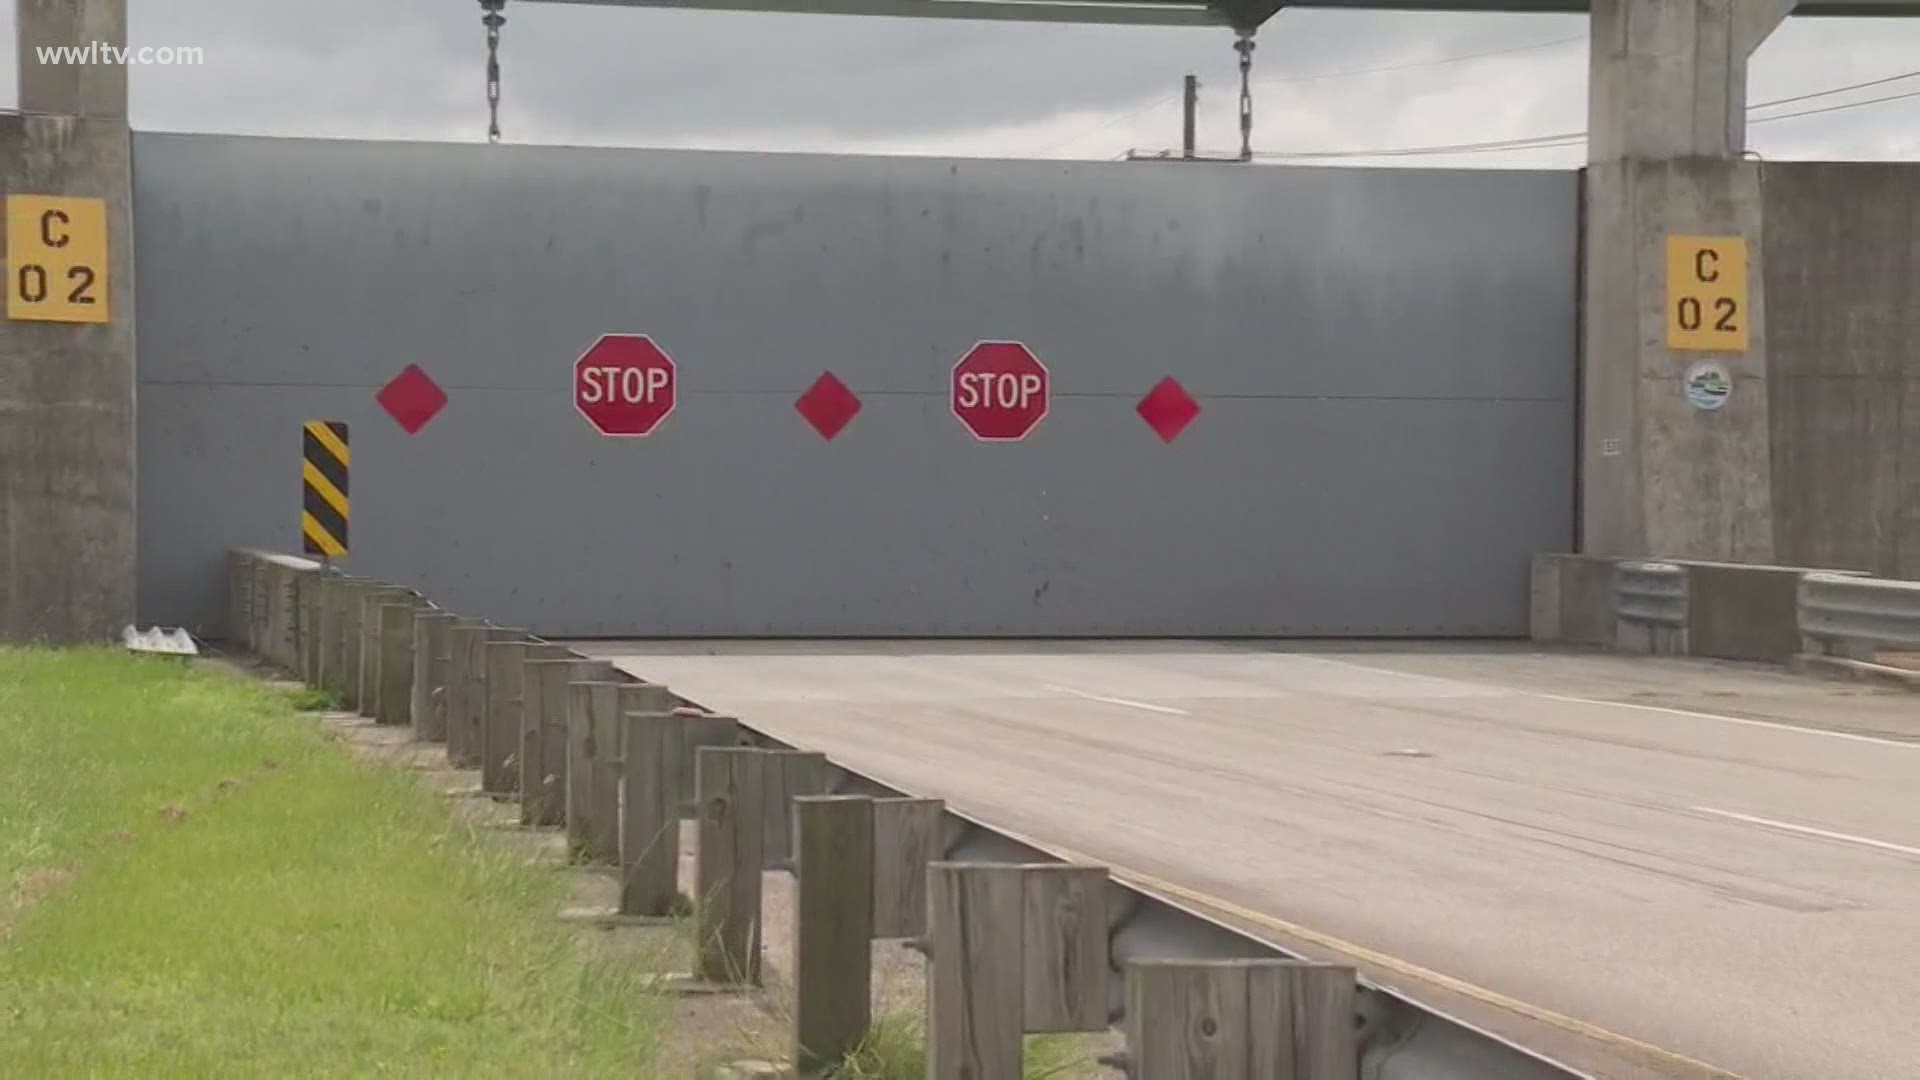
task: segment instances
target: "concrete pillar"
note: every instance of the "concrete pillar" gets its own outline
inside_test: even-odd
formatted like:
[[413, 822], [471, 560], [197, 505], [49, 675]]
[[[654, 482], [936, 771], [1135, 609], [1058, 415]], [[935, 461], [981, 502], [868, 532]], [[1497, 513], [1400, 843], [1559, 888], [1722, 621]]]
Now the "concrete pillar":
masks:
[[[1747, 62], [1752, 52], [1792, 10], [1795, 0], [1593, 0], [1589, 170], [1586, 178], [1583, 331], [1582, 547], [1588, 554], [1767, 562], [1773, 557], [1770, 435], [1764, 324], [1762, 208], [1758, 164], [1744, 160]], [[1667, 238], [1671, 235], [1741, 236], [1748, 247], [1747, 348], [1740, 352], [1704, 352], [1668, 348]], [[1703, 359], [1721, 363], [1732, 377], [1733, 391], [1722, 407], [1706, 411], [1690, 403], [1684, 383], [1688, 370]]]
[[[98, 52], [107, 48], [124, 49], [127, 43], [127, 0], [15, 0], [17, 15], [17, 50], [19, 81], [19, 107], [21, 111], [97, 118], [125, 119], [128, 113], [127, 69], [125, 64], [102, 62]], [[41, 63], [41, 49], [96, 46], [93, 63]]]
[[125, 71], [120, 64], [42, 65], [38, 45], [125, 44], [126, 0], [16, 0], [20, 51], [20, 115], [0, 115], [0, 175], [9, 196], [31, 194], [98, 198], [106, 204], [108, 322], [88, 323], [0, 320], [0, 640], [86, 641], [113, 637], [134, 618], [134, 306], [130, 160]]

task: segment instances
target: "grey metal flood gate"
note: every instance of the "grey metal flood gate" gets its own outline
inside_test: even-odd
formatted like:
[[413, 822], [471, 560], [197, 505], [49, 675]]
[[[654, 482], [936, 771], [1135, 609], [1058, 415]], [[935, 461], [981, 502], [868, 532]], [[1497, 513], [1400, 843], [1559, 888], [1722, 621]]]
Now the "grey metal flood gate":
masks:
[[[353, 432], [352, 570], [416, 584], [445, 603], [554, 635], [1504, 635], [1524, 632], [1529, 554], [1568, 547], [1573, 500], [1576, 184], [1574, 174], [972, 161], [317, 141], [149, 134], [134, 139], [138, 290], [140, 604], [144, 621], [214, 626], [225, 551], [298, 544], [300, 428], [307, 419], [346, 420]], [[676, 361], [676, 410], [646, 439], [603, 438], [573, 408], [572, 363], [603, 332], [650, 334]], [[1046, 417], [1023, 442], [976, 442], [947, 402], [953, 363], [980, 340], [1025, 341], [1048, 366], [1052, 397]], [[447, 407], [411, 437], [375, 403], [376, 391], [413, 363], [446, 391]], [[829, 370], [859, 398], [861, 410], [831, 442], [801, 418], [794, 401]], [[1202, 410], [1170, 444], [1135, 413], [1140, 399], [1171, 375]]]

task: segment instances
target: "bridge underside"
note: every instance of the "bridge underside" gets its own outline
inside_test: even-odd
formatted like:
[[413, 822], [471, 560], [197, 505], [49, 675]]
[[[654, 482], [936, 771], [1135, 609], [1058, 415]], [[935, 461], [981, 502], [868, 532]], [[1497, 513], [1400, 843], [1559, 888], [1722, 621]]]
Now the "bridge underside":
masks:
[[[529, 3], [558, 3], [716, 11], [730, 11], [1133, 25], [1258, 27], [1284, 9], [1318, 9], [1538, 13], [1585, 13], [1591, 8], [1587, 0], [523, 0]], [[1797, 15], [1859, 17], [1920, 15], [1920, 4], [1910, 0], [1799, 0]]]

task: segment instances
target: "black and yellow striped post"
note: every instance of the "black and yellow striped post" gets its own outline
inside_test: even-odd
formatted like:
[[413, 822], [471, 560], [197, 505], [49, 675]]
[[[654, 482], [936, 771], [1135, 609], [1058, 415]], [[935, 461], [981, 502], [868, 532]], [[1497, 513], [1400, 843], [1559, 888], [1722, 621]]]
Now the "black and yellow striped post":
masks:
[[349, 481], [350, 455], [347, 423], [315, 420], [303, 425], [303, 500], [302, 527], [304, 552], [328, 559], [347, 556], [349, 549]]

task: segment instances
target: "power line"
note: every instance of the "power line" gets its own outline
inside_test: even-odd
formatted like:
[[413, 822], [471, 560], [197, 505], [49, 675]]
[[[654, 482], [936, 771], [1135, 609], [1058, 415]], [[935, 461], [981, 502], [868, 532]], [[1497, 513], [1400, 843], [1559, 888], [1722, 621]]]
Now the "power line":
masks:
[[[1585, 34], [1515, 47], [1380, 67], [1282, 76], [1262, 81], [1273, 82], [1308, 82], [1434, 67], [1554, 47], [1585, 40]], [[1181, 92], [1177, 91], [1157, 99], [1135, 110], [1108, 120], [1037, 152], [1035, 156], [1046, 157], [1081, 140], [1136, 118], [1179, 97]]]
[[1046, 157], [1089, 136], [1096, 134], [1138, 117], [1153, 109], [1169, 103], [1183, 94], [1183, 90], [1160, 97], [1133, 111], [1113, 118], [1041, 150], [1035, 156]]
[[1920, 91], [1909, 92], [1823, 107], [1751, 119], [1750, 124], [1757, 124], [1821, 114], [1898, 100], [1920, 97]]
[[[1265, 152], [1255, 156], [1272, 159], [1313, 160], [1464, 154], [1555, 148], [1576, 145], [1588, 136], [1583, 130], [1533, 136], [1454, 144], [1357, 150], [1283, 152]], [[1858, 90], [1920, 76], [1919, 70], [1820, 91], [1757, 103], [1746, 107], [1750, 111]], [[1911, 92], [1750, 119], [1750, 125], [1838, 111], [1920, 96], [1920, 91]]]
[[1873, 87], [1920, 76], [1920, 70], [1917, 70], [1838, 88], [1777, 99], [1752, 105], [1749, 109], [1758, 109], [1809, 100], [1854, 90]]

